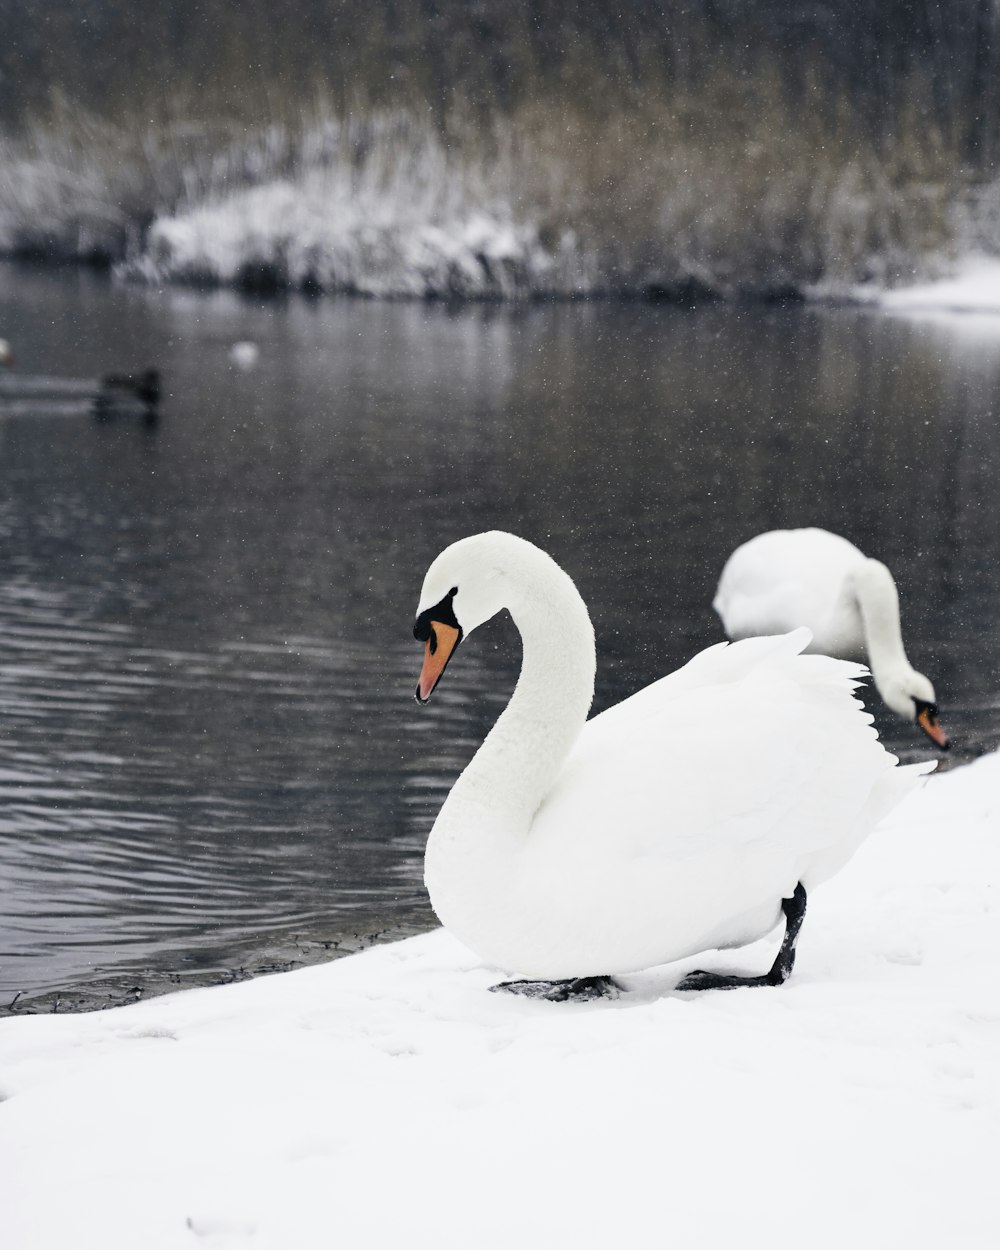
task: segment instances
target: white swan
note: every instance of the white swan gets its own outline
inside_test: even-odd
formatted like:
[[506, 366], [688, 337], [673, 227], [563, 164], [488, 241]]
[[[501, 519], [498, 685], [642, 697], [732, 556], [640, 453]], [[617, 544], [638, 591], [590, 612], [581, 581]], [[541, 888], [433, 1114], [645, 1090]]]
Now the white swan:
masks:
[[759, 535], [733, 551], [723, 570], [713, 604], [728, 637], [736, 639], [783, 632], [805, 625], [814, 635], [808, 651], [844, 658], [867, 658], [875, 686], [886, 705], [903, 718], [915, 721], [940, 749], [948, 749], [950, 742], [940, 723], [934, 688], [928, 678], [912, 669], [905, 653], [901, 634], [898, 591], [887, 566], [866, 556], [847, 540], [820, 528], [772, 531]]
[[801, 656], [809, 631], [710, 647], [680, 669], [588, 722], [596, 664], [594, 632], [585, 605], [570, 577], [542, 550], [510, 534], [491, 532], [463, 539], [441, 552], [426, 574], [413, 633], [427, 645], [416, 697], [426, 703], [460, 641], [506, 606], [523, 636], [522, 671], [509, 704], [450, 792], [430, 833], [425, 860], [426, 884], [439, 919], [485, 961], [535, 981], [505, 983], [503, 987], [555, 999], [614, 991], [610, 976], [673, 961], [700, 951], [749, 943], [770, 932], [785, 912], [786, 937], [771, 972], [753, 979], [693, 973], [680, 984], [685, 989], [780, 983], [790, 973], [807, 891], [838, 870], [879, 820], [933, 764], [896, 768], [850, 691], [862, 667], [819, 656]]

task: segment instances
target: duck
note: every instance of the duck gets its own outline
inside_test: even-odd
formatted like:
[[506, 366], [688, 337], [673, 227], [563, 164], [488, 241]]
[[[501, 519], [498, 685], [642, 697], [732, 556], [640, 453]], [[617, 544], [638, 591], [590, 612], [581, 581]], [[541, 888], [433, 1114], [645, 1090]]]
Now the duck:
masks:
[[950, 740], [942, 725], [933, 683], [911, 666], [903, 647], [897, 586], [887, 565], [866, 556], [846, 538], [822, 529], [814, 527], [763, 532], [734, 550], [723, 568], [713, 603], [727, 636], [733, 640], [784, 632], [804, 625], [813, 635], [808, 651], [846, 659], [867, 660], [875, 687], [884, 704], [903, 719], [914, 722], [941, 751], [949, 750]]
[[161, 380], [159, 369], [147, 368], [137, 373], [129, 374], [105, 374], [100, 378], [98, 389], [93, 401], [94, 415], [104, 417], [128, 413], [137, 409], [148, 418], [156, 415], [161, 395]]
[[10, 371], [15, 359], [9, 342], [0, 338], [0, 398], [9, 401], [40, 405], [55, 402], [88, 404], [91, 412], [99, 418], [121, 415], [143, 415], [149, 422], [156, 419], [161, 396], [161, 375], [157, 368], [146, 368], [130, 374], [111, 373], [95, 378], [77, 378], [57, 376], [20, 375]]
[[810, 892], [842, 867], [881, 819], [934, 767], [934, 760], [902, 767], [882, 745], [853, 691], [866, 670], [859, 664], [807, 653], [809, 630], [710, 646], [680, 668], [588, 720], [595, 689], [596, 645], [590, 614], [573, 580], [550, 555], [526, 539], [496, 530], [458, 539], [433, 560], [423, 582], [412, 632], [425, 647], [415, 695], [419, 704], [428, 703], [453, 658], [475, 629], [506, 609], [522, 638], [522, 669], [508, 704], [447, 796], [430, 830], [425, 855], [425, 884], [441, 924], [486, 963], [514, 977], [490, 988], [556, 1002], [614, 997], [623, 989], [616, 977], [714, 950], [745, 946], [771, 933], [784, 918], [784, 936], [772, 967], [765, 974], [741, 976], [693, 970], [676, 987], [682, 991], [781, 985], [790, 974]]

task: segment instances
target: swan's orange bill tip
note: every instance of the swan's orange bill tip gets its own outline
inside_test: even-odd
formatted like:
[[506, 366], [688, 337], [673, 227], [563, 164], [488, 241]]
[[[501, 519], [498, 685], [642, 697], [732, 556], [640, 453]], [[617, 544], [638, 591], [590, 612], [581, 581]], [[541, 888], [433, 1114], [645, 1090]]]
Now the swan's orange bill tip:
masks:
[[917, 722], [925, 734], [942, 750], [948, 750], [950, 746], [950, 739], [940, 724], [936, 716], [929, 708], [924, 707], [917, 716]]
[[436, 621], [431, 621], [431, 633], [426, 643], [424, 659], [416, 691], [416, 697], [419, 703], [427, 703], [436, 686], [461, 636], [461, 631], [455, 627]]

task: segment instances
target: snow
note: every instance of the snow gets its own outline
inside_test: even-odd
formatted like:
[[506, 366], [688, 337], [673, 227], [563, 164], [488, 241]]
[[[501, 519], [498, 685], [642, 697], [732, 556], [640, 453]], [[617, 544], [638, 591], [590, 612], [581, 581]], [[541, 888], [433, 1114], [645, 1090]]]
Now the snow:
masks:
[[1000, 317], [1000, 258], [975, 253], [962, 259], [951, 276], [934, 281], [887, 290], [864, 286], [852, 288], [851, 297], [861, 302], [873, 304], [881, 310], [899, 313], [977, 313]]
[[[293, 181], [277, 179], [157, 220], [150, 230], [147, 254], [129, 267], [127, 272], [152, 280], [211, 281], [225, 284], [254, 282], [269, 274], [275, 284], [378, 296], [517, 298], [550, 290], [558, 257], [542, 247], [536, 228], [516, 219], [510, 206], [498, 199], [481, 207], [443, 202], [439, 192], [413, 196], [407, 187], [359, 186], [350, 182], [338, 171], [311, 170]], [[569, 237], [558, 246], [575, 263], [574, 241]]]
[[617, 1002], [550, 1004], [486, 992], [498, 976], [442, 930], [317, 967], [221, 988], [195, 990], [91, 1015], [11, 1017], [0, 1026], [0, 1162], [3, 1244], [13, 1250], [164, 1250], [205, 1245], [213, 1250], [300, 1250], [335, 1246], [459, 1248], [465, 1250], [615, 1246], [762, 1247], [793, 1239], [814, 1248], [994, 1247], [998, 1223], [994, 1186], [1000, 1125], [1000, 905], [1000, 755], [931, 778], [892, 815], [839, 876], [811, 898], [793, 978], [779, 989], [677, 995], [672, 987], [691, 966], [763, 969], [775, 942], [633, 975]]

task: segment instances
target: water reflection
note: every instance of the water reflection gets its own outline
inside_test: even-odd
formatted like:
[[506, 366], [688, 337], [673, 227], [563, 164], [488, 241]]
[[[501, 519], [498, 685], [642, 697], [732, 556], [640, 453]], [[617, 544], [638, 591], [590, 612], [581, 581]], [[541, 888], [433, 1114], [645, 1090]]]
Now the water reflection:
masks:
[[[651, 306], [546, 306], [512, 310], [326, 301], [255, 305], [230, 296], [114, 288], [90, 277], [15, 272], [0, 295], [1, 322], [24, 370], [82, 376], [158, 363], [167, 388], [160, 427], [11, 415], [0, 418], [0, 704], [6, 741], [0, 763], [0, 994], [71, 985], [121, 967], [169, 970], [191, 961], [221, 967], [250, 947], [300, 934], [332, 937], [420, 912], [422, 843], [440, 800], [509, 694], [519, 656], [509, 621], [493, 621], [468, 645], [428, 710], [411, 702], [420, 656], [408, 633], [424, 568], [446, 542], [479, 528], [506, 527], [542, 543], [571, 570], [595, 617], [599, 643], [598, 708], [627, 695], [721, 635], [709, 603], [727, 552], [759, 530], [812, 522], [839, 531], [890, 564], [900, 585], [910, 660], [934, 679], [950, 730], [968, 754], [1000, 737], [997, 689], [997, 537], [991, 493], [1000, 454], [993, 398], [1000, 393], [1000, 342], [959, 348], [933, 326], [845, 311], [706, 309], [694, 312]], [[876, 710], [880, 725], [909, 758], [925, 754], [917, 735]], [[228, 350], [239, 339], [260, 345], [256, 369], [236, 369]]]

